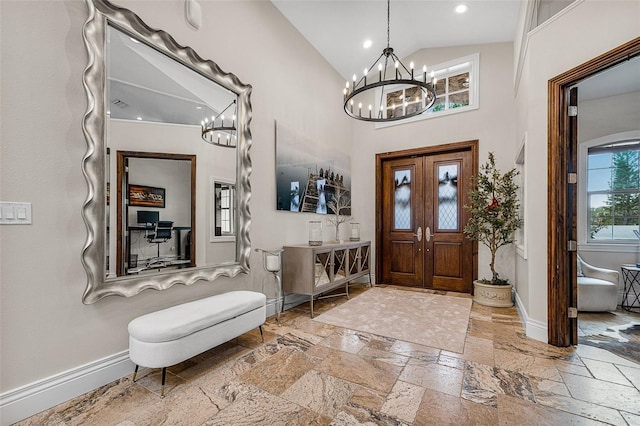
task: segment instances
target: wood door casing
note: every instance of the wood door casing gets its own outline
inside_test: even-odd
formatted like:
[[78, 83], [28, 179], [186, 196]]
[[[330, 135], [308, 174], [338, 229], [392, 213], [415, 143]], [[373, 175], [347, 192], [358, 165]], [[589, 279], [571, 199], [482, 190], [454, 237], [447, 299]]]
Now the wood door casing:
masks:
[[[468, 178], [478, 170], [477, 141], [467, 141], [458, 143], [380, 154], [376, 156], [376, 256], [376, 273], [378, 282], [455, 291], [471, 292], [472, 282], [477, 276], [477, 243], [466, 239], [461, 232], [468, 218], [468, 213], [461, 207], [467, 200]], [[413, 192], [423, 191], [412, 195], [412, 218], [411, 229], [390, 233], [390, 212], [393, 208], [391, 170], [398, 170], [402, 167], [412, 167], [416, 182], [412, 187]], [[454, 229], [443, 229], [439, 228], [438, 167], [453, 164], [461, 171], [457, 179], [464, 183], [457, 186], [465, 189], [457, 193], [458, 200], [456, 209], [457, 225]], [[426, 229], [430, 228], [431, 240], [427, 241]], [[422, 241], [417, 241], [418, 227], [421, 231]]]

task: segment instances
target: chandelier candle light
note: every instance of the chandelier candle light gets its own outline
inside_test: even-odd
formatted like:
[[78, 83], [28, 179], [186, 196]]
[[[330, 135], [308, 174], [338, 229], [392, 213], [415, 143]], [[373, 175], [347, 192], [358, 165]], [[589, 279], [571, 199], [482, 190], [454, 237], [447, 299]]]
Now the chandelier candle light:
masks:
[[[344, 110], [350, 117], [360, 120], [374, 122], [389, 122], [416, 116], [428, 110], [435, 102], [436, 98], [435, 85], [437, 80], [431, 72], [431, 81], [427, 81], [427, 70], [426, 65], [422, 67], [422, 72], [415, 78], [413, 61], [408, 69], [394, 53], [394, 49], [390, 47], [389, 41], [390, 15], [390, 0], [387, 0], [387, 46], [369, 68], [365, 68], [363, 75], [359, 80], [354, 73], [351, 84], [348, 80], [343, 90], [344, 100]], [[405, 89], [403, 93], [405, 94], [398, 104], [393, 103], [384, 105], [385, 88], [393, 87], [394, 91]], [[399, 115], [385, 113], [385, 109], [389, 108], [393, 110], [402, 105], [406, 113]], [[410, 104], [413, 106], [410, 112], [407, 108]], [[363, 106], [368, 104], [363, 115]]]
[[[201, 129], [202, 139], [206, 142], [214, 145], [231, 148], [235, 148], [237, 144], [236, 113], [235, 114], [236, 100], [234, 99], [224, 110], [217, 115], [211, 117], [211, 121], [206, 118], [201, 123]], [[225, 112], [233, 106], [234, 108], [233, 114], [230, 121], [227, 117], [225, 120]]]

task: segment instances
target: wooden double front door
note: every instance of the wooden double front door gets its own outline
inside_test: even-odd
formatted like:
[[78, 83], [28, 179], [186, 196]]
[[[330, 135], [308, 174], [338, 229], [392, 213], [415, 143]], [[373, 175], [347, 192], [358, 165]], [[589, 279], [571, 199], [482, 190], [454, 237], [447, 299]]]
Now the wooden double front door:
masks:
[[477, 140], [422, 149], [377, 155], [377, 191], [378, 203], [377, 220], [377, 281], [381, 283], [420, 287], [449, 291], [471, 292], [477, 262], [474, 255], [476, 245], [464, 236], [463, 230], [470, 214], [462, 207], [468, 200], [467, 194], [471, 184], [470, 179], [477, 169]]

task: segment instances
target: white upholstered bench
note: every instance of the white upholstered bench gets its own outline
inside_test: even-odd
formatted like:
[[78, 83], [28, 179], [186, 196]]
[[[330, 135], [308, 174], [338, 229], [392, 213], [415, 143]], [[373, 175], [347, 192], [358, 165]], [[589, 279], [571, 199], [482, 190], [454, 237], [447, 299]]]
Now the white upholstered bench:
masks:
[[139, 366], [154, 368], [162, 368], [162, 396], [164, 396], [164, 387], [167, 367], [183, 361], [230, 340], [258, 326], [262, 336], [262, 325], [266, 318], [266, 297], [262, 293], [250, 291], [233, 291], [178, 305], [141, 316], [131, 321], [128, 326], [129, 336], [129, 356], [136, 365], [133, 381], [135, 381]]

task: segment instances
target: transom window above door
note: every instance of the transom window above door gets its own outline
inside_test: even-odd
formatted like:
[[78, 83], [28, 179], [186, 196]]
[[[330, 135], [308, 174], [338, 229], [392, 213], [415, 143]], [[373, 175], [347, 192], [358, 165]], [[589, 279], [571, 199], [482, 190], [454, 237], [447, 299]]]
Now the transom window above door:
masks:
[[[477, 53], [427, 68], [426, 79], [436, 78], [436, 100], [433, 106], [422, 114], [399, 121], [383, 123], [376, 123], [375, 127], [380, 128], [461, 112], [477, 109], [479, 102], [478, 96], [479, 92], [479, 54]], [[381, 88], [375, 96], [382, 96], [385, 100], [385, 109], [383, 113], [385, 117], [400, 117], [411, 114], [424, 105], [425, 99], [421, 91], [414, 88], [405, 88], [401, 86], [392, 86], [383, 92]], [[423, 79], [421, 75], [416, 79]]]

